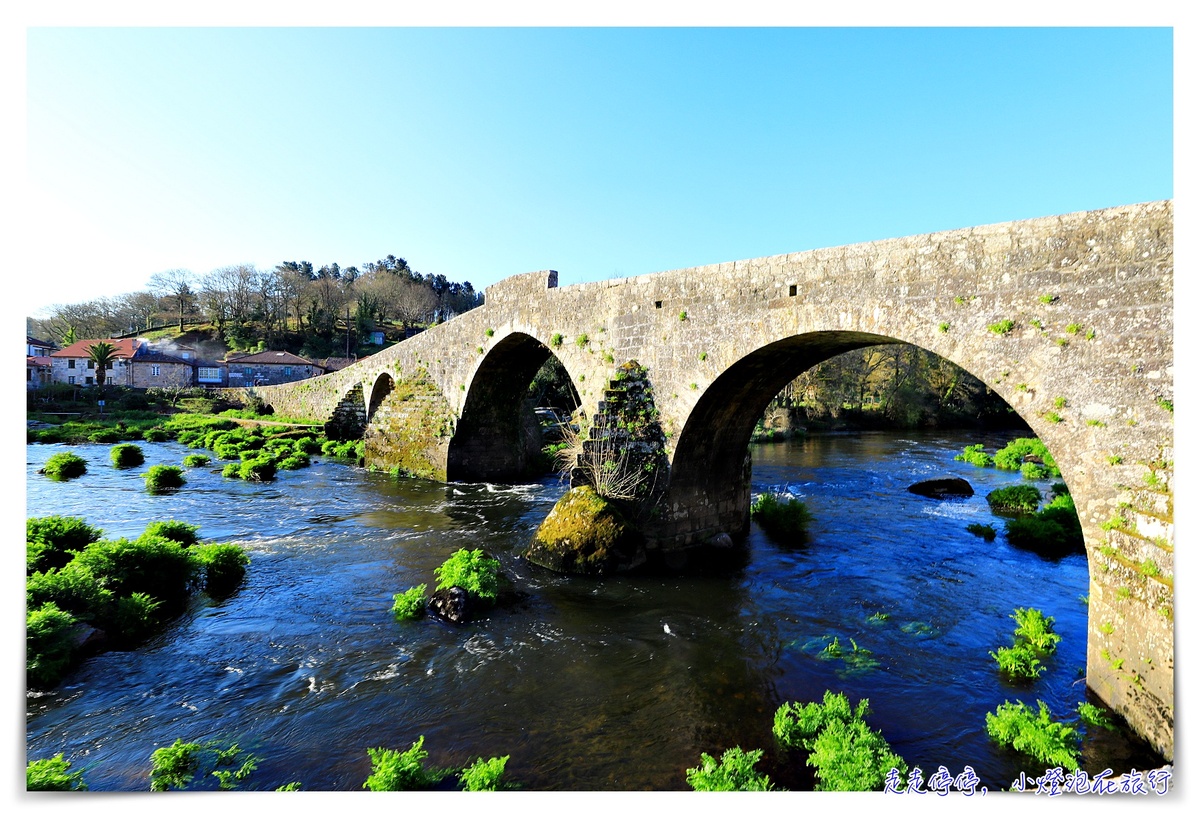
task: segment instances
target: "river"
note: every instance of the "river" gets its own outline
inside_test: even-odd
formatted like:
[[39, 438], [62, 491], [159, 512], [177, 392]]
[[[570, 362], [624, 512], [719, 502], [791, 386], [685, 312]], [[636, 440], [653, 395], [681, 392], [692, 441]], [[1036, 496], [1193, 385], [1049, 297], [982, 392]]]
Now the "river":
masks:
[[[216, 465], [187, 471], [187, 484], [175, 495], [148, 495], [138, 469], [119, 471], [108, 464], [108, 445], [29, 445], [27, 450], [27, 516], [79, 515], [111, 537], [136, 536], [153, 520], [176, 519], [199, 525], [202, 539], [240, 543], [252, 556], [245, 586], [223, 603], [199, 597], [183, 617], [143, 648], [90, 657], [53, 692], [29, 695], [26, 724], [29, 760], [62, 752], [93, 790], [146, 790], [152, 750], [177, 740], [236, 742], [262, 759], [247, 788], [270, 789], [297, 780], [305, 790], [360, 790], [371, 769], [367, 747], [405, 749], [422, 735], [434, 766], [461, 768], [479, 758], [510, 755], [505, 777], [527, 790], [686, 790], [685, 769], [734, 745], [767, 751], [759, 767], [789, 790], [813, 787], [801, 758], [778, 750], [770, 733], [773, 713], [782, 702], [818, 700], [827, 689], [870, 700], [869, 722], [911, 766], [959, 774], [968, 764], [993, 791], [1038, 766], [989, 740], [984, 716], [1006, 700], [1045, 701], [1057, 718], [1069, 718], [1087, 695], [1085, 681], [1087, 562], [1082, 555], [1050, 560], [966, 533], [971, 521], [1003, 525], [988, 509], [984, 494], [1021, 477], [952, 460], [967, 443], [1001, 446], [1007, 437], [959, 432], [871, 432], [753, 445], [753, 491], [787, 490], [804, 499], [815, 517], [807, 544], [776, 543], [753, 526], [743, 564], [728, 570], [591, 579], [560, 577], [529, 565], [520, 556], [534, 529], [565, 489], [555, 476], [530, 485], [442, 484], [390, 477], [324, 458], [265, 485], [223, 479]], [[420, 583], [435, 584], [434, 571], [455, 549], [486, 548], [524, 595], [520, 603], [462, 628], [426, 619], [398, 624], [390, 614], [392, 595]], [[1004, 682], [988, 652], [1011, 642], [1015, 607], [1039, 607], [1063, 637], [1044, 677], [1021, 687]], [[1088, 729], [1083, 764], [1087, 771], [1145, 769], [1163, 762], [1128, 732]], [[936, 501], [906, 492], [912, 481], [962, 475], [976, 487], [971, 499]], [[50, 455], [68, 448], [89, 460], [87, 475], [56, 484], [35, 473]], [[832, 638], [870, 650], [872, 662], [858, 668], [817, 655]], [[178, 464], [189, 450], [175, 443], [144, 444], [146, 463]]]

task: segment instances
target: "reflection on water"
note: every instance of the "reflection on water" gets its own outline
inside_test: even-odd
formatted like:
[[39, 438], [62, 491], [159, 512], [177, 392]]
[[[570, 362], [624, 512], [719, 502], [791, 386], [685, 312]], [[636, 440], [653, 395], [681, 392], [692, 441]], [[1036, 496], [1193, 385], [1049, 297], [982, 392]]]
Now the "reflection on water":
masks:
[[[526, 789], [686, 789], [684, 769], [731, 746], [766, 749], [763, 765], [783, 787], [811, 787], [811, 778], [799, 760], [777, 751], [770, 733], [772, 713], [783, 701], [819, 699], [827, 688], [870, 700], [873, 724], [911, 765], [958, 772], [969, 763], [991, 789], [1007, 785], [1021, 769], [1021, 757], [992, 745], [983, 729], [985, 714], [1007, 699], [1044, 700], [1062, 718], [1084, 700], [1087, 564], [1082, 555], [1051, 561], [966, 534], [967, 523], [994, 521], [982, 496], [1020, 477], [953, 461], [953, 454], [979, 438], [960, 434], [869, 433], [754, 446], [754, 490], [790, 491], [806, 501], [816, 518], [807, 544], [774, 543], [753, 528], [744, 567], [722, 574], [575, 579], [551, 575], [519, 558], [534, 529], [564, 489], [554, 478], [521, 487], [400, 480], [322, 459], [267, 486], [222, 479], [218, 467], [188, 469], [185, 489], [173, 495], [147, 495], [139, 474], [112, 469], [106, 445], [69, 447], [89, 459], [89, 474], [70, 483], [50, 483], [35, 472], [60, 446], [28, 446], [28, 516], [80, 515], [112, 536], [136, 536], [154, 519], [179, 519], [198, 524], [203, 538], [243, 543], [252, 555], [247, 584], [220, 605], [200, 600], [169, 630], [138, 651], [108, 653], [88, 660], [57, 690], [28, 700], [27, 739], [30, 759], [63, 752], [94, 790], [145, 790], [152, 749], [178, 739], [236, 741], [264, 759], [251, 784], [267, 790], [293, 780], [312, 790], [359, 790], [370, 771], [367, 747], [405, 748], [422, 734], [433, 765], [461, 767], [481, 756], [511, 755], [507, 774]], [[393, 594], [434, 578], [433, 569], [460, 547], [484, 548], [497, 557], [523, 596], [520, 603], [461, 629], [430, 620], [397, 624], [389, 614]], [[1002, 682], [987, 651], [1009, 642], [1017, 606], [1041, 608], [1064, 637], [1045, 677], [1025, 688]], [[1084, 754], [1091, 769], [1144, 767], [1161, 761], [1122, 735], [1089, 736]], [[974, 498], [936, 502], [905, 491], [916, 479], [960, 475], [976, 486]], [[180, 462], [186, 449], [171, 443], [143, 445], [147, 464]], [[821, 649], [833, 640], [860, 647], [859, 662], [823, 658]]]

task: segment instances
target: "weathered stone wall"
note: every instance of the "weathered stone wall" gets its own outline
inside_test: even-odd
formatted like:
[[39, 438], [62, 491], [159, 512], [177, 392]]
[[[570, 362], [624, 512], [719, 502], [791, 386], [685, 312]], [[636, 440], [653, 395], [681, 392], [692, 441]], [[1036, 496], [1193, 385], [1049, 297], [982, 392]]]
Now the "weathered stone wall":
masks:
[[[357, 384], [367, 397], [382, 372], [399, 381], [421, 372], [443, 395], [450, 434], [443, 444], [448, 455], [460, 430], [474, 441], [454, 467], [461, 480], [486, 471], [483, 462], [504, 457], [484, 445], [511, 446], [511, 433], [485, 433], [506, 423], [492, 401], [470, 400], [477, 385], [494, 391], [506, 373], [525, 384], [527, 367], [553, 353], [569, 372], [587, 412], [593, 411], [621, 362], [634, 360], [647, 367], [672, 469], [658, 522], [646, 530], [652, 546], [667, 553], [746, 526], [749, 499], [745, 451], [754, 422], [779, 388], [804, 369], [834, 354], [868, 344], [897, 341], [920, 345], [965, 368], [1006, 399], [1054, 453], [1079, 510], [1091, 567], [1088, 683], [1169, 758], [1173, 756], [1173, 526], [1171, 517], [1173, 441], [1173, 205], [1165, 201], [761, 258], [559, 288], [553, 271], [514, 276], [487, 288], [485, 305], [337, 373], [297, 384], [258, 390], [279, 412], [324, 421]], [[1125, 511], [1132, 525], [1113, 527], [1113, 518]]]

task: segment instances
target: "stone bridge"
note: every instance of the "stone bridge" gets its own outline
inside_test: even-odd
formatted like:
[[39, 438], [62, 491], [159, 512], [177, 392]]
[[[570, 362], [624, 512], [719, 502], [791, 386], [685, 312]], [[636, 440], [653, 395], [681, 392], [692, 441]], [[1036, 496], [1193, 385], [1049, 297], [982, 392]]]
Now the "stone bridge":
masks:
[[654, 498], [656, 512], [644, 525], [649, 550], [667, 559], [725, 533], [736, 537], [749, 529], [749, 437], [768, 403], [788, 381], [828, 357], [872, 344], [903, 342], [927, 348], [976, 376], [1006, 400], [1053, 452], [1078, 508], [1090, 565], [1088, 685], [1169, 759], [1173, 757], [1173, 202], [1163, 201], [559, 287], [554, 271], [516, 275], [487, 288], [485, 305], [328, 376], [257, 391], [279, 413], [325, 421], [331, 434], [365, 439], [367, 465], [447, 481], [518, 481], [529, 475], [541, 440], [525, 395], [535, 373], [551, 354], [567, 369], [583, 406], [598, 417], [621, 394], [621, 365], [632, 361], [645, 368], [650, 397], [665, 436], [666, 464]]

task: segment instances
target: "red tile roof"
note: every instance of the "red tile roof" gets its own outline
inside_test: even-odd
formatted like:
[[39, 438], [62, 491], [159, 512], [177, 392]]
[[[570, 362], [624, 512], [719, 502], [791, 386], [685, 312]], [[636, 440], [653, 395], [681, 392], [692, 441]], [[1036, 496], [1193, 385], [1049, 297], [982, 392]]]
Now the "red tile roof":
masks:
[[89, 348], [98, 343], [104, 342], [112, 345], [115, 349], [116, 358], [132, 358], [137, 348], [137, 339], [89, 339], [76, 342], [62, 349], [49, 353], [54, 358], [89, 358]]

